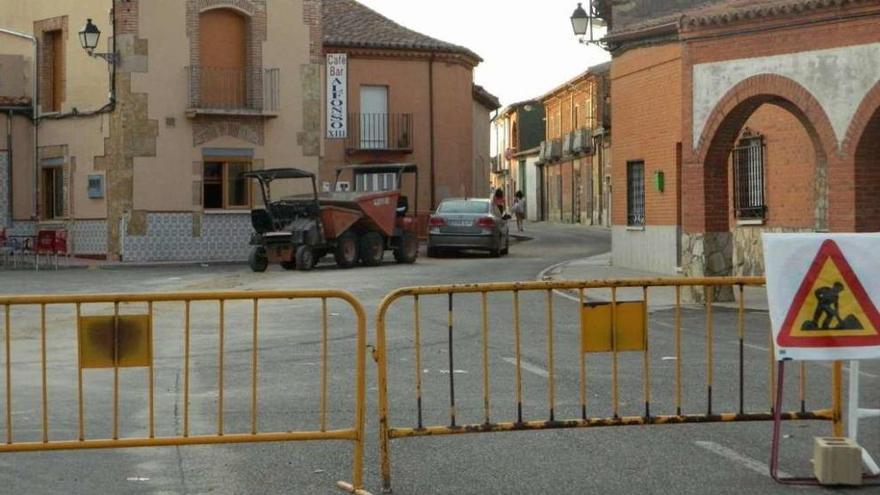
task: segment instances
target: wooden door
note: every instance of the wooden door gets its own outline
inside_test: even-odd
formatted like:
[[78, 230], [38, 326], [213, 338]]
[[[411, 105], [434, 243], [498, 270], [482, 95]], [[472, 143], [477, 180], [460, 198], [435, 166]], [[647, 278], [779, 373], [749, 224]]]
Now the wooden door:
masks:
[[200, 53], [201, 103], [204, 108], [245, 108], [248, 100], [247, 96], [246, 45], [246, 21], [243, 16], [230, 9], [214, 9], [200, 14]]

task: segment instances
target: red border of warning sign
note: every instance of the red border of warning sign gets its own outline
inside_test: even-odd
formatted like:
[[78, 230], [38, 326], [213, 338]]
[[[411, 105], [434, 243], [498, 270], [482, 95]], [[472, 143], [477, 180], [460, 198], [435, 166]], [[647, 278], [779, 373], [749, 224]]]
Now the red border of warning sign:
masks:
[[880, 345], [880, 333], [874, 335], [830, 337], [826, 336], [816, 337], [791, 337], [792, 327], [797, 316], [810, 293], [825, 263], [829, 258], [833, 261], [840, 272], [855, 298], [876, 331], [880, 332], [880, 315], [861, 283], [837, 244], [832, 240], [826, 240], [822, 244], [801, 285], [794, 298], [777, 339], [777, 343], [782, 347], [796, 348], [801, 347], [813, 348], [818, 347], [830, 348], [875, 346]]

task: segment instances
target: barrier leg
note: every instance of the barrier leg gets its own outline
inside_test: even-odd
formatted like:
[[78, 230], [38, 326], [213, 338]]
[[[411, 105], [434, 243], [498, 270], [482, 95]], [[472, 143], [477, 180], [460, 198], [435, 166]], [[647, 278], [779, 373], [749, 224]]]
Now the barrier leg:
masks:
[[[847, 430], [848, 436], [856, 442], [858, 435], [859, 420], [871, 417], [880, 417], [880, 410], [864, 409], [859, 407], [860, 374], [859, 365], [859, 361], [854, 360], [849, 362], [849, 388], [848, 407]], [[862, 448], [862, 460], [869, 473], [873, 476], [880, 476], [880, 468], [865, 448]]]
[[819, 485], [817, 478], [808, 477], [800, 478], [796, 477], [786, 478], [781, 478], [778, 473], [779, 469], [779, 456], [780, 448], [783, 400], [783, 392], [785, 361], [781, 359], [777, 366], [777, 380], [776, 395], [773, 407], [773, 418], [774, 416], [772, 439], [770, 470], [770, 474], [774, 481], [781, 484], [794, 485]]

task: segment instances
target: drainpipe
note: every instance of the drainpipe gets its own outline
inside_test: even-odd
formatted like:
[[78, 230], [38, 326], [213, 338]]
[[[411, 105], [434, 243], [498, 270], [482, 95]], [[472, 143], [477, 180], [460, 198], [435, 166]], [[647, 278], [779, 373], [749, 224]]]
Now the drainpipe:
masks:
[[434, 69], [435, 53], [432, 51], [429, 63], [429, 105], [430, 149], [430, 210], [433, 211], [435, 207], [435, 190], [436, 186], [435, 165], [435, 143], [434, 120]]
[[[38, 116], [39, 100], [38, 88], [39, 80], [39, 44], [38, 40], [35, 36], [15, 31], [0, 28], [0, 33], [3, 33], [20, 38], [30, 40], [34, 47], [33, 70], [33, 92], [31, 101], [32, 105], [33, 145], [33, 161], [34, 169], [33, 178], [34, 182], [33, 197], [33, 210], [35, 219], [39, 218], [39, 203], [38, 199], [39, 191], [39, 161], [38, 152], [39, 146], [38, 137], [39, 114]], [[11, 158], [9, 169], [11, 174]], [[10, 205], [11, 203], [11, 192], [10, 194]], [[12, 190], [10, 181], [10, 191]]]
[[7, 150], [8, 154], [7, 161], [7, 182], [8, 186], [7, 197], [7, 216], [8, 226], [12, 227], [13, 211], [13, 189], [12, 184], [13, 176], [12, 172], [13, 168], [13, 158], [14, 152], [13, 148], [12, 131], [14, 112], [10, 108], [7, 115]]

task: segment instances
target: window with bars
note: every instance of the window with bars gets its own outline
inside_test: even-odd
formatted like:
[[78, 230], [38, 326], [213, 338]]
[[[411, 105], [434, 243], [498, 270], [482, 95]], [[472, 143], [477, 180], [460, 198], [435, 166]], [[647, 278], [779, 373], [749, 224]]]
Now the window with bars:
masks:
[[644, 161], [627, 161], [627, 226], [645, 226], [645, 186]]
[[764, 162], [765, 148], [763, 136], [746, 133], [732, 151], [734, 205], [735, 217], [742, 220], [765, 220], [767, 210], [764, 183]]

